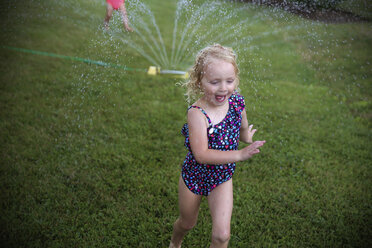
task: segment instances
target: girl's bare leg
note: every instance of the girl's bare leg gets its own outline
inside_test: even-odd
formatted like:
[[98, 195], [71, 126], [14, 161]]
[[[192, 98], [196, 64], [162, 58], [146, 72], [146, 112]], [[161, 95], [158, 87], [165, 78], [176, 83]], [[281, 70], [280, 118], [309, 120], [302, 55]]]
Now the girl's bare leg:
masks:
[[109, 22], [112, 16], [113, 11], [113, 7], [109, 4], [107, 4], [106, 13], [106, 15], [104, 21], [104, 25], [107, 30], [109, 27]]
[[211, 212], [212, 220], [212, 237], [211, 248], [227, 248], [230, 238], [230, 225], [233, 206], [233, 189], [232, 178], [228, 181], [223, 183], [214, 189], [212, 191], [208, 197], [208, 204]]
[[124, 4], [122, 4], [119, 8], [122, 14], [123, 21], [124, 27], [127, 31], [132, 32], [133, 30], [129, 25], [128, 17], [127, 14], [126, 9]]
[[169, 248], [177, 248], [181, 247], [182, 240], [189, 230], [191, 230], [195, 225], [197, 221], [198, 213], [202, 197], [191, 192], [186, 186], [181, 176], [180, 175], [179, 184], [179, 204], [180, 216], [176, 221], [173, 226], [173, 232], [171, 242]]

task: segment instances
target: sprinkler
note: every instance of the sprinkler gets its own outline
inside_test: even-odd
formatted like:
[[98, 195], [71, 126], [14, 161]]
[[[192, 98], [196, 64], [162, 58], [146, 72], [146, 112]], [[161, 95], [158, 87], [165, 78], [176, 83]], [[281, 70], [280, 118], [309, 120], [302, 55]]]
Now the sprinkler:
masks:
[[161, 70], [161, 68], [156, 66], [150, 66], [147, 72], [149, 76], [150, 75], [157, 75], [162, 74], [173, 75], [177, 77], [184, 78], [186, 79], [189, 76], [187, 72], [175, 70]]
[[40, 55], [58, 58], [76, 61], [84, 62], [90, 64], [94, 64], [106, 67], [120, 68], [125, 70], [128, 71], [147, 72], [148, 75], [154, 75], [165, 74], [172, 75], [176, 77], [187, 79], [189, 76], [188, 72], [173, 70], [161, 70], [161, 68], [156, 66], [150, 66], [148, 70], [145, 69], [133, 68], [116, 64], [107, 63], [102, 61], [96, 61], [88, 59], [76, 57], [74, 57], [62, 55], [46, 52], [39, 51], [7, 46], [0, 46], [0, 48], [4, 48], [17, 51], [22, 52]]

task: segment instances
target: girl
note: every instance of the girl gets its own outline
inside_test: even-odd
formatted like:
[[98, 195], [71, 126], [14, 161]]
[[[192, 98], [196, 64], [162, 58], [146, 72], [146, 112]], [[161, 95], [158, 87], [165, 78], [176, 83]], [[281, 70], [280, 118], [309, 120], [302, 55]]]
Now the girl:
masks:
[[120, 10], [122, 14], [123, 22], [125, 30], [132, 32], [133, 30], [130, 26], [129, 28], [129, 23], [125, 6], [125, 0], [106, 0], [107, 4], [107, 7], [106, 16], [104, 20], [104, 24], [106, 29], [110, 28], [109, 27], [109, 22], [112, 16], [113, 10]]
[[[245, 108], [244, 98], [237, 93], [239, 81], [238, 75], [239, 71], [236, 62], [236, 56], [231, 49], [215, 44], [200, 51], [190, 74], [190, 79], [186, 84], [188, 98], [199, 98], [188, 110], [188, 119], [182, 130], [185, 137], [185, 145], [189, 151], [183, 164], [182, 171], [179, 181], [179, 203], [180, 215], [174, 224], [170, 247], [180, 247], [184, 236], [196, 224], [202, 196], [207, 196], [208, 203], [212, 218], [212, 233], [211, 248], [227, 247], [230, 237], [230, 223], [233, 205], [233, 189], [232, 178], [235, 168], [235, 162], [247, 160], [259, 151], [259, 147], [263, 146], [265, 141], [252, 142], [252, 137], [256, 131], [248, 123]], [[238, 151], [238, 140], [252, 144]]]

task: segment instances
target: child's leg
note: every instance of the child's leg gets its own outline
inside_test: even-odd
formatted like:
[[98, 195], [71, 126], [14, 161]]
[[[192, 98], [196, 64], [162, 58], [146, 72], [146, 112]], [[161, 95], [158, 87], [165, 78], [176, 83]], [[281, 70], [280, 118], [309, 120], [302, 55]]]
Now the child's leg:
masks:
[[124, 27], [127, 31], [133, 31], [132, 28], [129, 27], [129, 23], [127, 14], [125, 6], [125, 3], [123, 3], [119, 8], [122, 14], [123, 21]]
[[233, 206], [233, 189], [232, 178], [228, 181], [223, 183], [214, 189], [212, 191], [208, 197], [208, 204], [211, 212], [212, 220], [212, 237], [211, 248], [223, 248], [227, 247], [230, 237], [230, 225], [231, 217]]
[[202, 196], [192, 193], [186, 186], [181, 176], [179, 182], [179, 205], [180, 215], [174, 224], [173, 228], [173, 232], [170, 246], [169, 247], [173, 248], [180, 247], [184, 236], [186, 235], [188, 231], [192, 229], [195, 225], [197, 221], [198, 214], [199, 208], [201, 202]]
[[104, 21], [105, 28], [108, 28], [109, 22], [112, 16], [113, 11], [113, 7], [108, 3], [107, 2], [106, 15]]

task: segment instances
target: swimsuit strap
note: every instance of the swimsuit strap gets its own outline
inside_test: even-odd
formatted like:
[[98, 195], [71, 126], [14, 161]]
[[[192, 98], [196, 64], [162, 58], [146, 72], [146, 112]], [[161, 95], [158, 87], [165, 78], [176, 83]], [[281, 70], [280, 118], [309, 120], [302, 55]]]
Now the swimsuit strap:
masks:
[[192, 108], [194, 108], [198, 109], [204, 114], [208, 121], [209, 125], [210, 128], [212, 125], [212, 123], [208, 115], [207, 114], [201, 107], [192, 105], [192, 106], [189, 107], [188, 110]]

